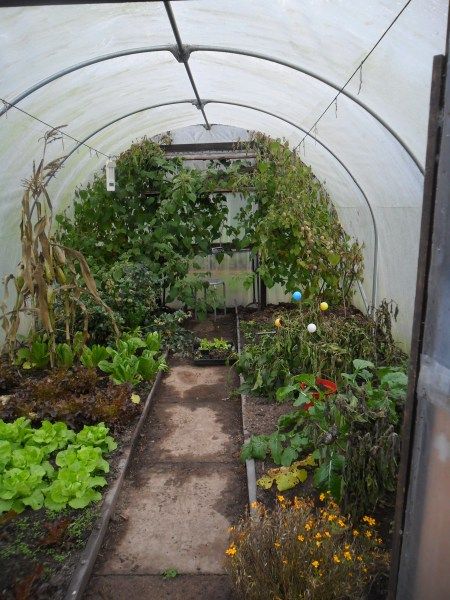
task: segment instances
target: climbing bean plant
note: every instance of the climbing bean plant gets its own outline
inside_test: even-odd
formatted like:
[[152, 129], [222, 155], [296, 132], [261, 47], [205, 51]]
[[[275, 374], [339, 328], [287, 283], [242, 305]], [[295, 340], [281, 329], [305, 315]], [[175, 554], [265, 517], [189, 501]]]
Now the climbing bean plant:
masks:
[[84, 188], [77, 191], [72, 215], [65, 214], [58, 217], [60, 238], [66, 242], [76, 242], [96, 271], [107, 270], [126, 255], [126, 260], [145, 265], [153, 275], [153, 284], [160, 295], [165, 289], [168, 293], [168, 299], [172, 299], [171, 288], [187, 275], [191, 260], [196, 256], [206, 255], [210, 252], [213, 241], [219, 237], [228, 212], [225, 195], [215, 192], [219, 180], [223, 175], [219, 171], [210, 169], [205, 171], [184, 168], [181, 158], [167, 158], [159, 146], [145, 139], [134, 144], [118, 157], [116, 172], [116, 192], [110, 192], [106, 190], [104, 173], [100, 173]]
[[340, 223], [326, 191], [310, 170], [285, 143], [257, 134], [251, 144], [256, 154], [255, 169], [235, 177], [234, 182], [236, 190], [243, 189], [252, 190], [247, 195], [247, 201], [239, 216], [241, 227], [245, 232], [246, 242], [261, 259], [259, 274], [269, 289], [279, 282], [288, 292], [302, 288], [304, 302], [318, 295], [334, 304], [347, 303], [352, 296], [353, 284], [362, 278], [363, 266], [361, 246], [346, 234]]

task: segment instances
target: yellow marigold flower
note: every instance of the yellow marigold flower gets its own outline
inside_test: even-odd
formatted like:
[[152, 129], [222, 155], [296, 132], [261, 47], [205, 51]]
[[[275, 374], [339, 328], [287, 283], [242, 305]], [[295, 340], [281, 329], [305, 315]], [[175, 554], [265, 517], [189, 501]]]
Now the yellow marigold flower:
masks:
[[322, 534], [319, 532], [315, 534], [315, 538], [317, 539], [321, 539], [322, 538]]
[[362, 561], [363, 559], [361, 555], [359, 555], [356, 557], [358, 561]]
[[325, 493], [321, 493], [319, 496], [320, 501], [324, 501], [326, 497]]
[[305, 530], [309, 531], [311, 529], [311, 525], [308, 521], [304, 526]]
[[237, 549], [235, 545], [233, 543], [225, 552], [226, 555], [229, 556], [233, 556], [237, 553]]
[[366, 531], [364, 535], [368, 538], [371, 538], [372, 536], [372, 532], [368, 530], [369, 531]]
[[285, 499], [283, 495], [279, 495], [278, 494], [277, 499], [279, 503], [284, 503], [285, 501]]
[[251, 508], [256, 509], [260, 506], [259, 505], [258, 501], [255, 501], [250, 504]]
[[338, 522], [338, 523], [341, 528], [345, 528], [346, 527], [345, 523], [341, 517], [337, 522]]
[[359, 531], [355, 529], [352, 532], [353, 536], [356, 537], [359, 535]]
[[317, 569], [318, 568], [320, 563], [318, 562], [320, 561], [315, 560], [313, 561], [311, 562], [313, 563], [311, 563], [313, 567]]
[[376, 541], [378, 544], [382, 544], [383, 542], [382, 538], [377, 538]]
[[350, 545], [349, 544], [345, 544], [344, 547], [345, 550], [349, 550], [350, 549]]
[[320, 546], [322, 542], [321, 541], [317, 541], [315, 542], [317, 547], [321, 547]]
[[328, 537], [326, 538], [331, 538], [331, 535], [329, 531], [324, 531], [324, 536]]
[[337, 519], [336, 515], [330, 514], [328, 517], [328, 521], [330, 521], [331, 522], [336, 520]]
[[281, 547], [281, 543], [279, 541], [275, 541], [274, 543], [274, 547], [277, 548]]
[[345, 551], [343, 554], [344, 558], [348, 561], [351, 561], [352, 559], [351, 553], [349, 551]]
[[364, 516], [362, 520], [368, 524], [370, 526], [374, 526], [376, 525], [376, 521], [375, 519], [371, 517], [366, 515], [367, 516]]
[[333, 555], [333, 562], [337, 564], [341, 562], [341, 561], [337, 554]]
[[298, 535], [297, 537], [298, 541], [303, 542], [305, 538], [304, 537], [303, 535]]

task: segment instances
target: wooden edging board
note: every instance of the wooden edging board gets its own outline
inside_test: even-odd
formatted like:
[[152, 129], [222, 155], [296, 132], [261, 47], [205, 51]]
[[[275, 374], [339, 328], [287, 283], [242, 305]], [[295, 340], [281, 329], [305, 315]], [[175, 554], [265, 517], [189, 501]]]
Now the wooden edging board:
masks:
[[[146, 399], [143, 410], [135, 428], [130, 441], [124, 448], [117, 469], [118, 473], [115, 479], [104, 496], [100, 514], [84, 549], [79, 559], [79, 563], [72, 577], [67, 591], [65, 595], [65, 600], [81, 600], [91, 575], [97, 556], [106, 534], [109, 522], [117, 502], [137, 439], [142, 429], [162, 377], [164, 373], [160, 370]], [[164, 359], [168, 358], [168, 352], [165, 352]]]

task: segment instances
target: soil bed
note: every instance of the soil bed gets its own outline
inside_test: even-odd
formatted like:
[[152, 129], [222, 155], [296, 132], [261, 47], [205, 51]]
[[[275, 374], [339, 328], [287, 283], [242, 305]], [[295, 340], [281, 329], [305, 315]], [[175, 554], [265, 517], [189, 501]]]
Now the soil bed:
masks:
[[[23, 373], [16, 370], [2, 367], [0, 381], [1, 394], [0, 417], [8, 422], [20, 416], [30, 418], [34, 427], [38, 427], [43, 419], [64, 421], [77, 432], [86, 424], [105, 422], [118, 445], [118, 449], [106, 456], [111, 469], [106, 476], [108, 485], [101, 489], [103, 498], [111, 485], [116, 478], [123, 451], [129, 442], [152, 385], [148, 383], [142, 384], [132, 390], [142, 398], [140, 404], [131, 403], [131, 387], [127, 385], [113, 385], [105, 375], [81, 367], [66, 371], [36, 371]], [[102, 501], [77, 510], [69, 508], [56, 512], [43, 508], [39, 510], [27, 509], [18, 515], [11, 511], [0, 516], [0, 597], [6, 600], [63, 599], [82, 552], [100, 513]]]
[[[244, 417], [249, 435], [268, 435], [276, 429], [279, 417], [293, 410], [291, 403], [278, 403], [274, 400], [256, 396], [246, 393], [246, 401], [244, 407]], [[239, 317], [241, 324], [240, 332], [242, 348], [247, 344], [256, 344], [261, 337], [256, 332], [263, 332], [263, 336], [277, 333], [274, 322], [281, 312], [297, 310], [297, 306], [292, 304], [268, 305], [264, 310], [245, 308], [239, 310]], [[386, 498], [386, 505], [380, 505], [373, 514], [377, 521], [377, 528], [383, 540], [387, 550], [391, 549], [395, 495]], [[366, 600], [385, 600], [387, 593], [388, 573], [380, 573], [376, 578], [366, 596]], [[295, 496], [308, 496], [318, 499], [318, 494], [313, 485], [312, 477], [308, 476], [304, 484], [299, 484], [292, 489], [283, 492], [284, 497], [292, 501]], [[277, 503], [277, 489], [274, 482], [271, 489], [265, 490], [257, 486], [257, 500], [267, 508], [273, 508]], [[269, 458], [263, 461], [255, 459], [256, 480], [260, 478], [270, 469], [278, 467]], [[335, 310], [334, 314], [338, 314], [356, 319], [367, 319], [359, 310], [350, 306], [344, 313], [344, 309]], [[253, 322], [257, 326], [249, 328], [242, 327], [243, 322]], [[330, 311], [328, 317], [334, 312]]]

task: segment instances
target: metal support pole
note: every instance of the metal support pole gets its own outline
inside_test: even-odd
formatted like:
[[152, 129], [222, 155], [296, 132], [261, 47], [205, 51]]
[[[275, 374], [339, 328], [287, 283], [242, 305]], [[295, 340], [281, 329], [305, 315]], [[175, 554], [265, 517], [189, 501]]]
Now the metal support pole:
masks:
[[189, 52], [187, 52], [182, 42], [174, 14], [169, 0], [164, 0], [164, 4], [169, 20], [176, 42], [178, 51], [178, 55], [176, 57], [178, 61], [183, 63], [197, 101], [196, 106], [201, 112], [205, 122], [205, 126], [207, 130], [212, 129], [207, 118], [202, 101], [198, 92], [189, 64]]

